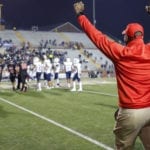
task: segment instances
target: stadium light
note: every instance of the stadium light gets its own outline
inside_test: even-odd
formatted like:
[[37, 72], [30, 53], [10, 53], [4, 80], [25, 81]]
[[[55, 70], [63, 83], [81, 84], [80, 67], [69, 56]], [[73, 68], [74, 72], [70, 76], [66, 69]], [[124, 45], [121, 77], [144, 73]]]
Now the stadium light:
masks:
[[150, 5], [148, 5], [146, 6], [145, 7], [146, 12], [150, 15]]
[[2, 18], [2, 8], [3, 4], [0, 4], [0, 21]]
[[93, 25], [96, 26], [96, 21], [95, 8], [95, 0], [93, 0]]
[[0, 30], [4, 30], [5, 27], [4, 26], [2, 23], [2, 10], [3, 4], [0, 4]]

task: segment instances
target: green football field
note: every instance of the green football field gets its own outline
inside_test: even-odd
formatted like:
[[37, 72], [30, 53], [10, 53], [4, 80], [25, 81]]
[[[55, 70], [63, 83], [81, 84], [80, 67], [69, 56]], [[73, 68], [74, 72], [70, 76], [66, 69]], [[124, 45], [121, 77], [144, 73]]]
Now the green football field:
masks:
[[[116, 83], [114, 79], [83, 79], [83, 92], [70, 92], [70, 90], [66, 88], [43, 89], [41, 92], [37, 92], [34, 87], [34, 83], [31, 85], [26, 93], [12, 91], [10, 88], [6, 88], [8, 83], [1, 83], [0, 88], [0, 150], [110, 150], [114, 149], [114, 136], [112, 131], [115, 123], [113, 117], [114, 113], [117, 108], [117, 92]], [[138, 139], [135, 145], [135, 150], [143, 150], [142, 145]]]

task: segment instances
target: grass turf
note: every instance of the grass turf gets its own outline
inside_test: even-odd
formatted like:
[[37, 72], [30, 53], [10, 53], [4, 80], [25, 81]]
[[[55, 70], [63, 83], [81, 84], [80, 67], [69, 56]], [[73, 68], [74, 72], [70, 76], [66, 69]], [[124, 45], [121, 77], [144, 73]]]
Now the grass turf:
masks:
[[[91, 138], [101, 142], [106, 145], [113, 148], [114, 146], [114, 136], [112, 131], [114, 126], [114, 120], [113, 116], [115, 111], [117, 108], [117, 91], [116, 84], [87, 84], [83, 86], [84, 90], [83, 92], [71, 92], [67, 89], [61, 88], [48, 90], [44, 89], [42, 92], [38, 92], [33, 89], [29, 89], [27, 93], [14, 92], [9, 89], [4, 89], [0, 93], [0, 97], [39, 114], [57, 122], [67, 127]], [[0, 101], [0, 149], [3, 150], [103, 150], [104, 148], [98, 146], [67, 131], [30, 114], [29, 113], [14, 107], [4, 102]], [[134, 148], [138, 150], [142, 150], [142, 145], [138, 139]]]

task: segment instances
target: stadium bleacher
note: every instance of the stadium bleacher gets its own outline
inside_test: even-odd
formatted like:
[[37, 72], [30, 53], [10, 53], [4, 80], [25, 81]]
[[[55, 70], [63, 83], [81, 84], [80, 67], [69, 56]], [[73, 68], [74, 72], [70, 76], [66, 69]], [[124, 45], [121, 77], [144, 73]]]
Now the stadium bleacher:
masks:
[[[19, 47], [20, 45], [21, 47], [22, 42], [30, 42], [32, 47], [32, 48], [36, 48], [40, 46], [41, 40], [43, 43], [47, 42], [47, 44], [45, 48], [49, 48], [55, 50], [55, 49], [61, 51], [67, 51], [68, 57], [69, 57], [73, 60], [74, 57], [78, 57], [81, 56], [82, 62], [82, 68], [86, 70], [96, 70], [101, 68], [101, 66], [105, 66], [107, 62], [107, 66], [113, 66], [111, 61], [95, 47], [95, 46], [85, 34], [81, 32], [75, 33], [77, 32], [62, 32], [42, 31], [28, 31], [20, 30], [16, 31], [12, 30], [3, 30], [5, 31], [0, 31], [0, 38], [3, 39], [12, 39], [13, 44]], [[90, 57], [85, 54], [85, 51], [92, 55], [90, 55]], [[67, 42], [67, 48], [66, 45], [65, 45]], [[17, 35], [18, 33], [19, 35], [18, 37]], [[110, 68], [106, 68], [104, 69], [108, 69]], [[55, 40], [55, 45], [54, 43]]]

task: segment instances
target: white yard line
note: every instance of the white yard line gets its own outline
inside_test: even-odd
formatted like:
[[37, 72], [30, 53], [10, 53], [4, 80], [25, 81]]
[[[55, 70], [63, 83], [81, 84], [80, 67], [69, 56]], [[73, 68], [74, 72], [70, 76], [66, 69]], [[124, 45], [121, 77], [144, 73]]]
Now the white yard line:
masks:
[[102, 143], [87, 136], [74, 130], [63, 125], [57, 122], [55, 122], [55, 121], [41, 115], [37, 113], [25, 108], [14, 103], [9, 101], [10, 100], [3, 99], [5, 98], [0, 98], [0, 100], [8, 104], [10, 104], [10, 105], [15, 107], [19, 109], [29, 113], [37, 117], [50, 123], [63, 129], [69, 131], [69, 132], [78, 136], [98, 146], [105, 149], [106, 150], [113, 150], [112, 148]]

